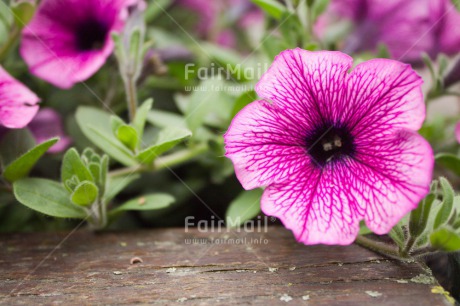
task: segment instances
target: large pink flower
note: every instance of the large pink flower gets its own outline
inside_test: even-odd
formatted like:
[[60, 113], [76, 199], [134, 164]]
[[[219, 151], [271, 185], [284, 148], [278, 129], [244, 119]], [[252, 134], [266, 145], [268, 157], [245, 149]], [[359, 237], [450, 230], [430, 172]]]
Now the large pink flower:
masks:
[[0, 66], [0, 125], [9, 128], [22, 128], [30, 122], [37, 112], [39, 108], [38, 104], [40, 100], [34, 93], [21, 83], [12, 77]]
[[460, 14], [449, 0], [333, 0], [326, 14], [318, 22], [322, 25], [329, 23], [324, 19], [350, 19], [354, 25], [354, 29], [345, 42], [344, 50], [348, 53], [359, 51], [374, 51], [381, 42], [386, 45], [393, 58], [407, 62], [420, 62], [420, 53], [425, 52], [434, 58], [440, 51], [449, 54], [454, 54], [460, 51]]
[[237, 177], [245, 189], [266, 187], [261, 202], [263, 213], [280, 218], [284, 225], [293, 231], [297, 239], [307, 244], [351, 244], [359, 231], [359, 221], [364, 219], [369, 228], [378, 234], [385, 234], [427, 194], [432, 175], [433, 153], [428, 143], [414, 131], [420, 128], [425, 116], [425, 109], [421, 88], [422, 80], [409, 66], [393, 60], [375, 59], [359, 64], [349, 73], [352, 66], [352, 58], [340, 52], [311, 52], [299, 49], [283, 51], [255, 87], [262, 100], [253, 102], [237, 114], [225, 136], [226, 154], [233, 162]]
[[61, 88], [70, 88], [76, 83], [87, 79], [99, 70], [113, 50], [114, 46], [110, 36], [110, 32], [119, 32], [124, 25], [127, 14], [126, 7], [136, 2], [132, 0], [42, 0], [33, 19], [23, 30], [20, 52], [33, 74]]

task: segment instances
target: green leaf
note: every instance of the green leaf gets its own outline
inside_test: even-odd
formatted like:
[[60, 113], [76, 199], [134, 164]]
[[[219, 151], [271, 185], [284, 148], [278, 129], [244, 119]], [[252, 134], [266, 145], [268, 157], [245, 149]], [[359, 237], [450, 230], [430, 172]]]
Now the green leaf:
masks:
[[2, 160], [2, 165], [7, 165], [9, 164], [34, 147], [36, 145], [34, 137], [28, 129], [12, 129], [7, 132], [2, 138], [0, 144], [0, 156]]
[[239, 96], [235, 102], [232, 112], [231, 118], [232, 118], [240, 111], [246, 106], [252, 102], [256, 101], [257, 100], [257, 96], [256, 91], [252, 90], [244, 93]]
[[312, 8], [313, 12], [313, 19], [315, 20], [321, 15], [325, 12], [330, 2], [330, 0], [315, 0]]
[[116, 57], [119, 63], [120, 67], [126, 63], [126, 56], [122, 38], [119, 33], [112, 32], [111, 35], [113, 41], [115, 46], [114, 51]]
[[443, 201], [442, 201], [440, 209], [437, 214], [436, 217], [434, 224], [434, 229], [438, 228], [442, 225], [448, 222], [449, 219], [453, 210], [454, 194], [453, 188], [450, 184], [445, 178], [441, 177], [440, 180], [441, 187], [443, 191]]
[[42, 143], [33, 148], [8, 165], [5, 169], [3, 175], [9, 182], [13, 182], [24, 177], [28, 175], [30, 171], [37, 162], [45, 152], [59, 140], [59, 138], [53, 138]]
[[147, 118], [147, 119], [152, 125], [163, 128], [171, 127], [183, 128], [187, 128], [185, 120], [183, 117], [175, 113], [155, 109], [155, 110], [149, 112]]
[[141, 140], [142, 139], [146, 121], [148, 115], [152, 107], [153, 103], [153, 99], [150, 98], [145, 101], [137, 110], [136, 114], [133, 120], [132, 124], [137, 131], [139, 136], [139, 140]]
[[114, 115], [110, 116], [110, 122], [112, 131], [114, 135], [116, 135], [118, 130], [121, 126], [126, 125], [126, 123], [120, 118], [117, 116]]
[[[62, 182], [66, 182], [72, 179], [75, 174], [79, 182], [88, 181], [93, 181], [94, 179], [91, 173], [81, 159], [80, 156], [75, 148], [71, 148], [64, 154], [61, 170], [61, 178]], [[69, 188], [66, 183], [65, 185], [68, 189]], [[70, 193], [74, 190], [69, 190]]]
[[138, 174], [132, 174], [130, 175], [113, 177], [109, 179], [107, 190], [104, 195], [104, 200], [105, 202], [109, 202], [119, 193], [135, 180], [139, 179], [140, 175]]
[[84, 135], [98, 147], [114, 159], [127, 166], [133, 166], [137, 165], [137, 162], [133, 156], [131, 151], [124, 146], [113, 134], [111, 127], [110, 114], [98, 109], [90, 107], [79, 107], [76, 114], [77, 122]]
[[[198, 128], [202, 126], [205, 121], [206, 117], [215, 109], [216, 102], [222, 100], [222, 94], [224, 93], [221, 89], [224, 85], [223, 81], [215, 79], [210, 79], [203, 81], [200, 85], [200, 90], [194, 92], [189, 96], [189, 100], [186, 106], [185, 114], [185, 118], [188, 128], [194, 133]], [[176, 98], [176, 101], [180, 96], [179, 94]]]
[[151, 194], [145, 195], [129, 201], [117, 207], [109, 212], [110, 216], [111, 215], [124, 211], [137, 210], [154, 210], [161, 209], [167, 207], [172, 204], [175, 200], [173, 196], [166, 194], [159, 193], [157, 194]]
[[141, 37], [142, 33], [140, 28], [134, 28], [131, 34], [129, 46], [129, 51], [130, 59], [133, 63], [137, 63], [139, 55], [140, 55], [141, 47]]
[[63, 218], [75, 218], [84, 219], [87, 215], [85, 211], [70, 201], [68, 192], [57, 182], [45, 179], [31, 178], [26, 178], [14, 182], [13, 187], [14, 195], [19, 202], [28, 207], [44, 214], [51, 216]]
[[246, 221], [252, 219], [260, 213], [260, 201], [263, 191], [262, 189], [256, 189], [248, 191], [244, 191], [238, 195], [238, 197], [231, 202], [229, 207], [226, 213], [226, 222], [229, 226], [233, 227], [237, 227], [241, 225]]
[[287, 11], [286, 7], [277, 1], [275, 0], [251, 0], [254, 4], [258, 6], [265, 12], [272, 17], [278, 20], [280, 20], [281, 16], [285, 13], [287, 12]]
[[23, 1], [25, 2], [21, 2], [13, 4], [11, 8], [12, 9], [15, 22], [19, 29], [21, 29], [25, 27], [29, 22], [32, 18], [35, 12], [35, 4], [27, 1]]
[[76, 204], [79, 205], [83, 206], [87, 206], [93, 203], [97, 199], [99, 191], [98, 190], [97, 186], [93, 183], [88, 181], [84, 181], [77, 186], [74, 191], [71, 195], [71, 201]]
[[216, 62], [216, 66], [212, 66], [212, 70], [216, 70], [223, 73], [219, 76], [228, 81], [238, 81], [242, 82], [251, 80], [245, 75], [245, 67], [242, 66], [242, 63], [245, 62], [241, 55], [237, 52], [233, 50], [220, 46], [216, 44], [208, 43], [204, 42], [200, 44], [202, 49], [206, 51], [206, 55], [211, 58]]
[[460, 250], [460, 235], [450, 228], [446, 227], [435, 231], [430, 236], [430, 240], [431, 244], [434, 248], [442, 250], [448, 252], [452, 252]]
[[458, 176], [460, 176], [460, 158], [453, 154], [447, 153], [440, 153], [435, 156], [435, 160], [437, 164], [442, 166], [450, 170], [456, 174]]
[[404, 231], [402, 227], [402, 222], [400, 222], [397, 224], [390, 230], [389, 235], [392, 240], [397, 244], [399, 248], [403, 248], [405, 244], [406, 237], [405, 236]]
[[135, 128], [129, 125], [126, 125], [126, 124], [119, 127], [116, 134], [117, 138], [127, 147], [131, 150], [133, 151], [136, 149], [139, 142], [139, 136]]
[[97, 184], [99, 184], [101, 180], [101, 167], [100, 163], [92, 162], [90, 162], [88, 166], [88, 168], [90, 171], [94, 180]]
[[432, 205], [436, 198], [436, 194], [430, 193], [421, 201], [416, 209], [412, 211], [410, 215], [409, 226], [409, 232], [411, 236], [415, 238], [421, 235], [425, 231], [428, 221], [429, 215], [431, 211]]
[[137, 159], [144, 164], [151, 164], [155, 158], [159, 156], [163, 153], [171, 149], [184, 140], [192, 135], [191, 131], [184, 129], [179, 129], [170, 127], [161, 131], [155, 144], [148, 148], [142, 151], [137, 155]]
[[174, 1], [172, 0], [157, 0], [150, 5], [148, 5], [145, 11], [145, 19], [147, 23], [149, 23], [159, 16], [164, 16], [164, 13], [172, 3]]

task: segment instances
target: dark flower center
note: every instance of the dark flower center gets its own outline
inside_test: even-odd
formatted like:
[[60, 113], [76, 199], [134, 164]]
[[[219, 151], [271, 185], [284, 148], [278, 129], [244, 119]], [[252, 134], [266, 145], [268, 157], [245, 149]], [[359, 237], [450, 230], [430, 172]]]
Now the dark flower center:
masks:
[[103, 48], [105, 41], [109, 31], [108, 27], [102, 22], [95, 20], [88, 20], [78, 25], [76, 33], [76, 39], [77, 49], [80, 51], [85, 51], [98, 50]]
[[354, 155], [355, 151], [354, 137], [347, 128], [341, 125], [324, 125], [317, 128], [306, 137], [306, 144], [308, 152], [316, 165], [322, 167], [331, 162], [339, 161], [346, 157], [351, 157]]

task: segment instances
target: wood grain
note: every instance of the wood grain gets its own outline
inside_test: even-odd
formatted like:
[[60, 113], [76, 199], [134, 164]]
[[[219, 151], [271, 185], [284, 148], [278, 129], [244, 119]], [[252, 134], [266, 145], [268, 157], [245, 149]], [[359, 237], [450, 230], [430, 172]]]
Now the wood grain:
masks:
[[[417, 263], [402, 263], [388, 259], [355, 245], [346, 247], [328, 246], [306, 246], [296, 243], [290, 232], [280, 227], [269, 227], [268, 233], [243, 233], [233, 232], [217, 234], [201, 233], [195, 229], [186, 233], [184, 229], [165, 229], [118, 233], [112, 232], [95, 234], [82, 230], [69, 235], [65, 233], [45, 233], [0, 235], [0, 304], [19, 305], [61, 304], [65, 305], [124, 304], [231, 305], [415, 305], [450, 305], [443, 295], [430, 292], [438, 284], [430, 281], [429, 273]], [[142, 258], [142, 263], [130, 264], [133, 257]], [[240, 239], [238, 245], [235, 240], [231, 243], [228, 239]], [[193, 242], [185, 239], [199, 239]]]

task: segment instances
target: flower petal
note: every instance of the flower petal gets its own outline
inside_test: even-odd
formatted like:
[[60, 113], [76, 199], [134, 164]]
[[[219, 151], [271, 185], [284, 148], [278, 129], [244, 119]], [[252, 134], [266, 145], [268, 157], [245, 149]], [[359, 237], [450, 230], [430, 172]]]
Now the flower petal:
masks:
[[21, 83], [12, 77], [0, 66], [0, 124], [8, 128], [22, 128], [30, 122], [37, 112], [39, 108], [38, 104], [40, 100], [34, 93]]
[[354, 199], [350, 197], [347, 183], [350, 179], [346, 165], [336, 164], [334, 168], [322, 169], [310, 166], [305, 167], [291, 176], [290, 180], [285, 183], [271, 185], [265, 190], [261, 202], [262, 211], [268, 215], [278, 217], [288, 229], [292, 230], [297, 240], [306, 244], [330, 244], [347, 245], [353, 242], [359, 230], [359, 220], [357, 212], [353, 210]]
[[302, 167], [309, 159], [304, 142], [304, 135], [305, 126], [302, 121], [291, 117], [280, 107], [265, 101], [255, 101], [247, 106], [236, 115], [224, 137], [226, 146], [226, 156], [232, 160], [238, 178], [245, 189], [251, 189], [262, 186], [266, 186], [274, 182], [282, 181], [291, 175], [297, 168]]
[[422, 137], [410, 131], [402, 131], [396, 136], [383, 141], [380, 147], [376, 146], [374, 151], [361, 155], [359, 160], [349, 159], [342, 163], [332, 164], [323, 169], [305, 166], [290, 177], [289, 182], [271, 185], [265, 190], [261, 203], [264, 214], [278, 217], [286, 227], [292, 230], [297, 240], [307, 244], [333, 244], [346, 245], [353, 242], [359, 230], [359, 221], [364, 218], [369, 228], [377, 234], [386, 234], [405, 215], [417, 206], [418, 202], [428, 193], [434, 160], [430, 146]]
[[402, 128], [417, 130], [421, 127], [425, 117], [425, 106], [421, 88], [422, 80], [410, 66], [396, 61], [385, 59], [374, 59], [360, 64], [352, 71], [350, 75], [346, 102], [336, 106], [342, 111], [342, 121], [347, 123], [353, 134], [362, 137], [377, 137], [397, 131]]
[[352, 65], [352, 58], [340, 52], [329, 51], [311, 52], [297, 48], [297, 49], [283, 51], [277, 56], [267, 72], [262, 77], [255, 87], [256, 91], [261, 98], [269, 100], [284, 108], [292, 114], [299, 117], [311, 126], [315, 125], [319, 122], [329, 121], [338, 115], [339, 109], [334, 105], [338, 104], [344, 104], [344, 86], [348, 71]]
[[356, 208], [365, 211], [365, 219], [369, 228], [378, 234], [388, 233], [395, 224], [406, 214], [417, 207], [418, 203], [429, 191], [434, 163], [433, 153], [429, 144], [424, 138], [412, 131], [402, 130], [393, 135], [380, 139], [369, 140], [360, 139], [357, 143], [358, 148], [354, 163], [350, 163], [350, 171], [354, 174], [355, 182], [351, 190], [359, 204]]

